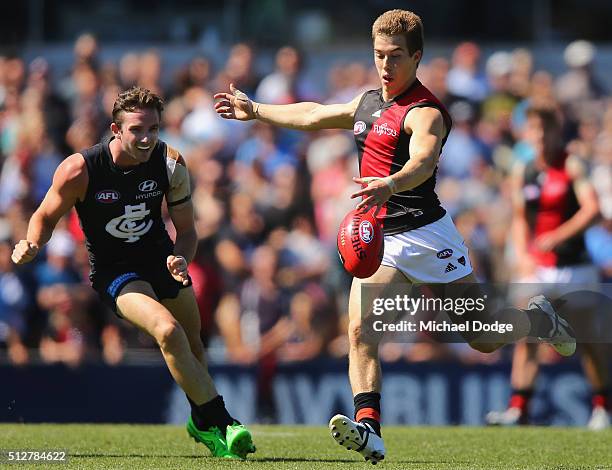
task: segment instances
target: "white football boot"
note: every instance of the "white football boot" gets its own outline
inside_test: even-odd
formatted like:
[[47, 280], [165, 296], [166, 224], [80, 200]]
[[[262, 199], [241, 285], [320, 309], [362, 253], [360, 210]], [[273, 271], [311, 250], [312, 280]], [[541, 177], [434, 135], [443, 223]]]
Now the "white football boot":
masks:
[[515, 426], [525, 424], [527, 424], [527, 420], [520, 408], [515, 407], [511, 407], [503, 411], [489, 411], [485, 417], [486, 424], [492, 426]]
[[576, 349], [576, 340], [574, 331], [567, 321], [558, 315], [550, 301], [543, 295], [538, 295], [531, 298], [528, 303], [528, 309], [532, 310], [536, 309], [548, 316], [552, 324], [552, 328], [546, 337], [539, 337], [540, 340], [549, 343], [561, 356], [569, 356], [573, 355]]
[[600, 431], [606, 429], [610, 426], [610, 418], [609, 414], [605, 408], [601, 406], [597, 406], [593, 408], [591, 416], [587, 426], [589, 430], [596, 431]]
[[329, 429], [333, 439], [340, 445], [346, 449], [358, 452], [368, 461], [375, 465], [380, 461], [384, 460], [386, 451], [384, 445], [383, 439], [379, 436], [369, 424], [357, 422], [343, 415], [339, 414], [331, 418], [329, 424]]

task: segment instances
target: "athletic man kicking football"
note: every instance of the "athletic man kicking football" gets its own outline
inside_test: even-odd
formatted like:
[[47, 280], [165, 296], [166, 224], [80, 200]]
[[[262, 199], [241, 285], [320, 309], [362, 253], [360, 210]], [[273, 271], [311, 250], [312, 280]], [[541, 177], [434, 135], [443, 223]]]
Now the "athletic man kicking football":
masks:
[[[187, 395], [192, 410], [186, 428], [193, 439], [206, 445], [215, 457], [242, 458], [255, 450], [249, 431], [229, 414], [208, 372], [200, 335], [200, 317], [187, 267], [195, 254], [197, 238], [195, 230], [188, 171], [179, 152], [157, 139], [163, 105], [161, 98], [146, 89], [135, 87], [120, 94], [114, 104], [111, 128], [113, 135], [110, 139], [66, 158], [57, 168], [52, 184], [40, 206], [30, 219], [26, 239], [17, 243], [12, 254], [14, 263], [21, 264], [31, 261], [50, 238], [56, 224], [72, 207], [76, 208], [85, 236], [90, 259], [92, 285], [104, 302], [120, 316], [151, 335], [157, 342], [172, 376]], [[175, 244], [171, 241], [160, 214], [164, 197], [177, 234]]]
[[[385, 251], [381, 267], [368, 279], [354, 279], [349, 300], [349, 376], [354, 396], [355, 420], [338, 414], [330, 420], [330, 430], [334, 439], [347, 449], [356, 451], [375, 464], [386, 456], [380, 429], [381, 370], [378, 355], [378, 341], [366, 332], [368, 314], [362, 315], [361, 304], [369, 307], [363, 311], [369, 312], [372, 304], [363, 295], [381, 297], [373, 287], [362, 292], [361, 286], [419, 283], [469, 283], [462, 295], [479, 296], [467, 250], [450, 217], [442, 207], [434, 190], [438, 157], [451, 127], [451, 117], [438, 99], [417, 80], [416, 71], [423, 54], [423, 38], [421, 18], [406, 10], [392, 10], [381, 15], [374, 23], [372, 33], [375, 62], [382, 88], [365, 92], [346, 104], [324, 105], [308, 102], [285, 105], [271, 105], [254, 102], [232, 85], [229, 93], [216, 93], [215, 110], [222, 118], [244, 120], [256, 119], [275, 125], [300, 130], [353, 129], [359, 153], [360, 175], [355, 182], [365, 187], [351, 196], [363, 198], [358, 206], [368, 210], [377, 206], [385, 235]], [[547, 336], [540, 333], [543, 323], [549, 340], [562, 354], [569, 355], [575, 351], [575, 341], [546, 299], [539, 295], [531, 300], [528, 311], [514, 311], [513, 332], [499, 337], [497, 342], [471, 336], [466, 338], [478, 351], [491, 352], [504, 344], [528, 336]], [[436, 255], [444, 251], [453, 255], [442, 259]], [[458, 284], [454, 290], [462, 290]]]

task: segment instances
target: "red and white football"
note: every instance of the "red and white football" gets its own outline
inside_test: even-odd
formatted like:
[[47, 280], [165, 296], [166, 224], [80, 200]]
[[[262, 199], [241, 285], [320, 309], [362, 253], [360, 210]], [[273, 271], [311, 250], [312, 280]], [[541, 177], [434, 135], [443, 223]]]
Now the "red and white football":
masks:
[[338, 252], [344, 268], [353, 276], [359, 278], [367, 278], [376, 272], [381, 263], [384, 250], [384, 238], [381, 223], [373, 216], [374, 208], [368, 212], [354, 209], [343, 218], [338, 232], [337, 241]]

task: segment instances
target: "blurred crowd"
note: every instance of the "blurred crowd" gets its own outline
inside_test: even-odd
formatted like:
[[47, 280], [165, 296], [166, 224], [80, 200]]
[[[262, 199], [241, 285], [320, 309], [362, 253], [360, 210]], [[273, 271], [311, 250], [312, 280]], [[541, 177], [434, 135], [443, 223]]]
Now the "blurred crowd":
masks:
[[[50, 64], [42, 56], [26, 63], [19, 57], [0, 57], [0, 354], [16, 365], [37, 361], [77, 365], [85, 361], [104, 361], [112, 365], [128, 359], [133, 351], [156, 350], [153, 341], [106, 310], [89, 286], [87, 253], [75, 213], [61, 221], [47, 247], [35, 263], [17, 268], [9, 258], [14, 242], [25, 237], [29, 217], [44, 197], [58, 163], [66, 156], [97, 143], [109, 133], [111, 108], [119, 91], [136, 84], [153, 90], [165, 99], [161, 139], [180, 150], [190, 169], [199, 242], [197, 256], [190, 268], [202, 320], [202, 337], [215, 361], [259, 365], [262, 377], [272, 374], [277, 363], [347, 355], [347, 303], [351, 280], [341, 267], [336, 252], [336, 232], [341, 219], [356, 203], [348, 197], [356, 189], [351, 179], [358, 174], [356, 150], [350, 131], [303, 133], [275, 128], [259, 122], [224, 121], [214, 113], [212, 95], [234, 84], [257, 101], [280, 104], [300, 101], [347, 102], [364, 90], [380, 87], [373, 63], [335, 63], [324, 86], [307, 80], [300, 51], [286, 45], [275, 53], [274, 70], [256, 70], [256, 51], [246, 43], [233, 45], [223, 66], [216, 70], [205, 56], [199, 56], [175, 70], [165, 70], [162, 56], [155, 50], [125, 53], [117, 63], [101, 63], [96, 38], [85, 33], [74, 44], [74, 63], [68, 76], [55, 76]], [[466, 42], [458, 45], [449, 57], [426, 57], [419, 69], [419, 77], [449, 108], [454, 124], [440, 160], [437, 191], [470, 248], [477, 275], [483, 281], [502, 282], [512, 280], [509, 174], [514, 163], [533, 159], [533, 152], [522, 137], [527, 107], [544, 103], [562, 111], [568, 152], [585, 160], [601, 200], [602, 220], [587, 233], [588, 246], [604, 280], [612, 281], [612, 102], [595, 72], [596, 49], [591, 43], [577, 40], [565, 49], [566, 71], [558, 77], [536, 68], [529, 50], [499, 51], [485, 58], [477, 44]], [[499, 356], [484, 357], [461, 346], [423, 341], [407, 344], [385, 343], [382, 347], [382, 360], [497, 360]]]

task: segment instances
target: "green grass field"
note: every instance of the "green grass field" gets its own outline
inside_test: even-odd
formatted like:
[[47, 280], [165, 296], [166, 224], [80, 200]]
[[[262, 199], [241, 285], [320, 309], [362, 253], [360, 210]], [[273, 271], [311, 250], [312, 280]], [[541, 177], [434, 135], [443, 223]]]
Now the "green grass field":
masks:
[[14, 425], [0, 424], [0, 449], [24, 448], [35, 450], [65, 449], [69, 454], [69, 462], [65, 464], [11, 465], [4, 468], [142, 469], [211, 469], [232, 468], [255, 469], [319, 469], [328, 468], [429, 469], [612, 469], [612, 431], [594, 433], [578, 428], [517, 428], [415, 427], [388, 427], [384, 429], [387, 459], [376, 467], [364, 462], [358, 454], [346, 451], [333, 442], [324, 427], [252, 426], [258, 452], [246, 462], [226, 461], [210, 458], [206, 448], [188, 439], [184, 428], [174, 426], [110, 425]]

